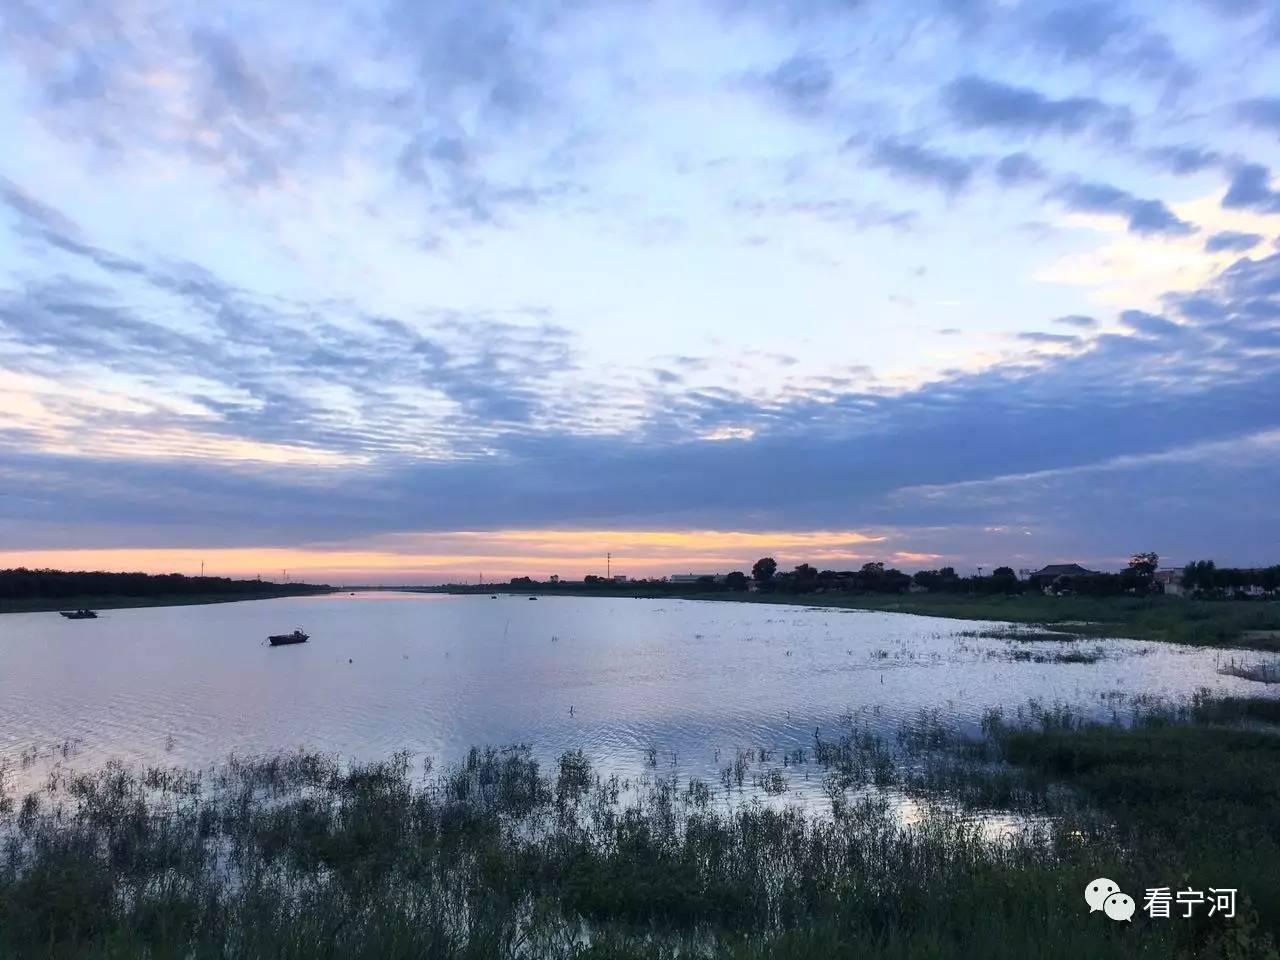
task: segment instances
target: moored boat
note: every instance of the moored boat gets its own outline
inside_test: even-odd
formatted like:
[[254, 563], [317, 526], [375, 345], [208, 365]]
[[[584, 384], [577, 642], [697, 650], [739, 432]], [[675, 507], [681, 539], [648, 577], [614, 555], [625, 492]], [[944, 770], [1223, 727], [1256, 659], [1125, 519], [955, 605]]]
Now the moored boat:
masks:
[[299, 628], [289, 634], [275, 635], [268, 636], [268, 640], [271, 646], [285, 645], [303, 643], [309, 639], [309, 635], [301, 631]]
[[95, 619], [98, 615], [95, 611], [87, 609], [80, 609], [73, 611], [60, 611], [60, 615], [65, 618], [74, 620], [85, 619]]

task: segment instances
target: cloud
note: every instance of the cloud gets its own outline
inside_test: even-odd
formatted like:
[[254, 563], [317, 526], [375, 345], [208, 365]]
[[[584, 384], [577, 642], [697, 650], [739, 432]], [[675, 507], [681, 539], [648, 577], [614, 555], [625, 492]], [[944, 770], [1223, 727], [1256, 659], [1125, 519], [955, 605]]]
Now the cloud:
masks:
[[1133, 20], [1121, 12], [1115, 4], [1100, 2], [1082, 2], [1057, 6], [1045, 12], [1035, 24], [1035, 32], [1041, 45], [1068, 60], [1090, 59], [1110, 43], [1129, 34], [1133, 27]]
[[1167, 35], [1147, 28], [1136, 18], [1122, 11], [1120, 6], [1107, 0], [1092, 0], [1092, 2], [1071, 2], [1052, 7], [1032, 23], [1031, 32], [1033, 39], [1042, 50], [1067, 63], [1096, 62], [1114, 71], [1130, 74], [1146, 79], [1163, 79], [1176, 90], [1194, 81], [1197, 71], [1175, 51]]
[[[1039, 550], [1055, 553], [1088, 536], [1129, 549], [1187, 516], [1226, 550], [1275, 536], [1258, 448], [1231, 442], [1277, 429], [1278, 266], [1245, 239], [1274, 233], [1256, 214], [1278, 209], [1267, 167], [1242, 163], [1271, 94], [1257, 73], [1230, 73], [1225, 112], [1214, 49], [1248, 50], [1253, 21], [1224, 25], [1194, 14], [1144, 22], [1135, 5], [971, 3], [957, 16], [940, 0], [921, 18], [888, 4], [784, 3], [689, 6], [676, 30], [620, 4], [544, 2], [482, 6], [395, 0], [374, 10], [339, 5], [310, 11], [240, 3], [154, 12], [147, 4], [14, 5], [1, 58], [15, 84], [4, 104], [28, 135], [0, 184], [6, 261], [0, 276], [0, 522], [4, 541], [271, 544], [323, 539], [373, 540], [402, 531], [684, 527], [773, 531], [826, 525], [899, 531], [921, 550], [956, 550], [981, 527], [1027, 525]], [[1141, 237], [1209, 236], [1159, 244], [1121, 237], [1095, 254], [1113, 261], [1092, 298], [1139, 310], [1098, 313], [1073, 290], [1032, 282], [1043, 259], [1097, 240], [1090, 231], [1027, 232], [1045, 197], [1074, 211], [1112, 215]], [[1220, 465], [1221, 488], [1189, 505], [1148, 477], [1152, 465], [1213, 442], [1243, 459]], [[1207, 81], [1199, 109], [1173, 107], [1186, 51]], [[1176, 294], [1149, 282], [1129, 298], [1126, 276], [1158, 260]], [[1224, 212], [1209, 193], [1218, 169], [1233, 180]], [[881, 316], [874, 306], [905, 292], [919, 307]], [[838, 148], [852, 130], [859, 160], [886, 173], [871, 177]], [[1198, 287], [1195, 279], [1244, 252], [1253, 253]], [[1172, 186], [1162, 172], [1209, 175]], [[1264, 517], [1245, 532], [1237, 510]], [[927, 313], [946, 300], [954, 320]]]
[[825, 61], [816, 57], [805, 55], [797, 55], [785, 61], [763, 78], [765, 86], [795, 110], [808, 111], [816, 109], [824, 103], [830, 92], [834, 81], [833, 73]]
[[1264, 237], [1258, 234], [1246, 233], [1235, 231], [1223, 231], [1206, 238], [1205, 249], [1207, 253], [1216, 253], [1225, 251], [1244, 252], [1253, 248], [1263, 241]]
[[1280, 192], [1271, 188], [1271, 175], [1268, 167], [1255, 163], [1247, 163], [1239, 166], [1234, 173], [1228, 189], [1222, 200], [1222, 206], [1226, 208], [1247, 208], [1266, 213], [1280, 211]]
[[1248, 123], [1257, 128], [1271, 131], [1280, 134], [1280, 97], [1259, 97], [1241, 101], [1237, 107], [1240, 116]]
[[1139, 335], [1146, 337], [1160, 337], [1175, 336], [1184, 332], [1184, 328], [1164, 317], [1137, 310], [1126, 310], [1121, 313], [1119, 319], [1121, 325]]
[[830, 223], [849, 223], [861, 229], [886, 227], [904, 231], [912, 229], [919, 221], [919, 212], [907, 209], [892, 209], [879, 204], [840, 198], [811, 199], [741, 200], [734, 204], [734, 209], [754, 217], [804, 217]]
[[1128, 111], [1089, 97], [1052, 99], [1031, 88], [1015, 86], [973, 75], [965, 75], [951, 82], [943, 91], [943, 103], [955, 121], [966, 128], [1003, 130], [1024, 135], [1035, 135], [1052, 132], [1070, 134], [1092, 131], [1113, 140], [1127, 139], [1132, 123]]
[[1024, 152], [1019, 152], [1006, 155], [997, 162], [996, 169], [997, 179], [1006, 186], [1019, 185], [1043, 180], [1048, 176], [1047, 172], [1037, 159]]
[[1126, 191], [1108, 184], [1095, 182], [1070, 182], [1056, 189], [1051, 195], [1071, 210], [1079, 212], [1111, 214], [1127, 217], [1130, 233], [1141, 234], [1187, 235], [1196, 231], [1196, 227], [1176, 216], [1162, 201], [1138, 198]]
[[[211, 462], [140, 461], [101, 455], [91, 420], [74, 431], [79, 450], [43, 452], [29, 442], [6, 448], [7, 491], [22, 502], [20, 515], [0, 513], [10, 530], [35, 530], [38, 523], [102, 522], [183, 543], [201, 530], [239, 545], [375, 535], [388, 531], [601, 525], [745, 529], [814, 528], [837, 511], [859, 527], [993, 522], [1080, 523], [1032, 500], [953, 505], [949, 498], [920, 500], [902, 492], [926, 479], [943, 487], [1046, 472], [1085, 478], [1062, 496], [1083, 503], [1094, 467], [1122, 457], [1144, 457], [1237, 435], [1280, 429], [1280, 381], [1274, 361], [1256, 351], [1274, 332], [1280, 302], [1280, 256], [1237, 262], [1196, 295], [1203, 307], [1183, 323], [1146, 311], [1127, 311], [1119, 317], [1122, 334], [1104, 334], [1067, 353], [1014, 360], [974, 373], [955, 373], [891, 395], [837, 383], [768, 399], [724, 388], [692, 388], [668, 379], [631, 428], [593, 435], [569, 429], [602, 398], [580, 391], [567, 406], [504, 430], [466, 418], [435, 425], [450, 432], [481, 430], [476, 455], [427, 455], [405, 428], [428, 416], [415, 397], [397, 401], [395, 388], [411, 384], [409, 374], [490, 384], [498, 400], [525, 382], [540, 385], [528, 398], [545, 404], [544, 384], [566, 360], [538, 327], [477, 329], [468, 370], [463, 341], [425, 340], [400, 321], [384, 317], [347, 332], [314, 323], [294, 327], [287, 315], [274, 318], [268, 368], [224, 358], [207, 344], [178, 351], [235, 377], [256, 401], [221, 425], [254, 442], [278, 442], [278, 424], [322, 450], [362, 451], [375, 459], [362, 468], [303, 473], [283, 462], [229, 474]], [[117, 367], [136, 367], [148, 356], [169, 353], [164, 335], [139, 325], [73, 322], [78, 297], [62, 297], [73, 312], [46, 333], [49, 344], [72, 338], [50, 362], [75, 366], [96, 353]], [[1097, 538], [1141, 537], [1142, 526], [1165, 518], [1136, 483], [1122, 499], [1130, 517], [1114, 529], [1086, 526]], [[351, 390], [361, 416], [330, 431], [308, 385], [333, 381]], [[961, 447], [947, 443], [980, 407], [988, 428]], [[1070, 423], [1078, 443], [1064, 444], [1045, 422]], [[697, 370], [705, 361], [690, 357], [665, 364], [672, 370]], [[28, 340], [42, 331], [47, 311], [22, 329]], [[307, 377], [276, 378], [271, 371], [297, 366]], [[794, 497], [796, 475], [806, 477], [805, 498]], [[697, 438], [730, 433], [740, 439], [716, 443]], [[467, 388], [457, 387], [457, 403], [467, 404]], [[1031, 335], [1027, 343], [1066, 343]]]
[[1193, 174], [1212, 167], [1222, 162], [1223, 158], [1220, 153], [1201, 146], [1190, 144], [1183, 144], [1155, 148], [1147, 152], [1147, 156], [1164, 168], [1178, 175]]
[[945, 153], [914, 143], [894, 138], [884, 138], [873, 144], [868, 155], [868, 161], [872, 166], [884, 169], [900, 177], [936, 186], [948, 193], [959, 193], [968, 185], [977, 167], [977, 160]]
[[1058, 334], [1030, 331], [1024, 331], [1016, 335], [1018, 339], [1026, 342], [1050, 345], [1074, 345], [1080, 343], [1080, 337], [1073, 335]]

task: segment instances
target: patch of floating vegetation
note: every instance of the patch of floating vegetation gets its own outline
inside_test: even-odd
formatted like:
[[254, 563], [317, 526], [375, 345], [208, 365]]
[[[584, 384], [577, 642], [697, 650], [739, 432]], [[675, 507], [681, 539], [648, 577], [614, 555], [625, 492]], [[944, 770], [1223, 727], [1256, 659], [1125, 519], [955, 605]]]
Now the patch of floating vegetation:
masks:
[[1013, 661], [1032, 662], [1039, 664], [1092, 664], [1107, 658], [1107, 653], [1103, 647], [1098, 646], [1090, 650], [1073, 649], [1066, 651], [1054, 651], [1040, 652], [1024, 649], [1013, 649], [1003, 654], [993, 652], [992, 656], [1004, 656]]
[[1081, 635], [1063, 631], [1051, 630], [1046, 627], [1015, 625], [1002, 625], [1000, 626], [960, 631], [955, 634], [959, 637], [1031, 642], [1046, 641], [1072, 642], [1081, 639]]

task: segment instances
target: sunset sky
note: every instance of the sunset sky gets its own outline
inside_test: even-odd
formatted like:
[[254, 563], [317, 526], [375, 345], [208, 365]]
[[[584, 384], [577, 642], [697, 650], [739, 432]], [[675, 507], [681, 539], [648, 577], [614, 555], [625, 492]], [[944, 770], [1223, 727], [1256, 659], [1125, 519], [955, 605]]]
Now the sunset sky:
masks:
[[1114, 568], [1134, 550], [1244, 565], [1280, 562], [1280, 8], [1270, 1], [760, 0], [296, 3], [7, 0], [0, 16], [0, 564], [193, 572], [402, 583], [605, 571], [644, 575], [746, 568], [761, 554], [838, 569], [880, 559], [906, 569], [1067, 561]]

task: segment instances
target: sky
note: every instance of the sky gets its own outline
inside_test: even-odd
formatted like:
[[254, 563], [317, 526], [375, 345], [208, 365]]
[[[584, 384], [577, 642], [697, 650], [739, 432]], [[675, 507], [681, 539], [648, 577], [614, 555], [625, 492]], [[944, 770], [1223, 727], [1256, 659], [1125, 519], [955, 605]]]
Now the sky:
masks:
[[0, 566], [131, 569], [398, 583], [605, 572], [643, 576], [746, 568], [758, 555], [840, 569], [877, 559], [908, 570], [1068, 562], [1114, 569], [1134, 551], [1242, 565], [1280, 562], [1280, 10], [1267, 0], [1128, 2], [977, 0], [568, 0], [303, 3], [3, 0], [0, 13], [0, 459]]

